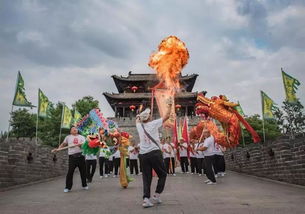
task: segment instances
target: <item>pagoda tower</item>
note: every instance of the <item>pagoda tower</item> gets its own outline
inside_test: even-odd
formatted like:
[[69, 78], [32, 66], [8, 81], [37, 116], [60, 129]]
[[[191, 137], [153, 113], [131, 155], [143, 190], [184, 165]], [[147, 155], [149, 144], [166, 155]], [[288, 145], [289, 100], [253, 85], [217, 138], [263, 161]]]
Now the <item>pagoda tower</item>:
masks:
[[[103, 94], [112, 108], [115, 114], [115, 118], [131, 118], [135, 117], [137, 111], [141, 104], [143, 107], [143, 111], [145, 107], [151, 106], [152, 96], [151, 89], [160, 82], [155, 74], [135, 74], [130, 71], [126, 77], [114, 75], [112, 77], [119, 93], [112, 93], [104, 92]], [[182, 115], [195, 116], [194, 107], [196, 103], [197, 92], [192, 92], [195, 83], [197, 78], [198, 74], [193, 74], [191, 75], [180, 76], [180, 81], [181, 91], [175, 95], [175, 99], [176, 111], [178, 115]], [[157, 104], [154, 99], [154, 117], [158, 116]]]

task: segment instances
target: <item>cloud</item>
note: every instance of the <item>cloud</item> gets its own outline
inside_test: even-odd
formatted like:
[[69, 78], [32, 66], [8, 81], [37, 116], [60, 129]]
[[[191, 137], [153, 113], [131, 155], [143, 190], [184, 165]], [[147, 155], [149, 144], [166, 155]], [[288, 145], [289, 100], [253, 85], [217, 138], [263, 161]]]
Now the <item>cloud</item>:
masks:
[[[169, 35], [176, 35], [186, 43], [190, 53], [190, 60], [183, 73], [198, 73], [199, 77], [194, 90], [207, 90], [209, 96], [225, 94], [234, 101], [240, 100], [247, 114], [260, 113], [260, 103], [259, 90], [263, 90], [279, 104], [284, 98], [284, 92], [280, 72], [281, 67], [305, 84], [305, 78], [303, 74], [305, 50], [304, 44], [305, 28], [304, 18], [305, 4], [300, 0], [277, 0], [273, 1], [263, 0], [225, 0], [185, 1], [181, 0], [159, 1], [95, 1], [66, 1], [56, 0], [52, 1], [22, 0], [13, 1], [5, 0], [0, 10], [0, 78], [0, 113], [1, 119], [0, 130], [6, 130], [8, 117], [14, 92], [17, 71], [21, 69], [26, 85], [27, 95], [30, 101], [37, 104], [37, 91], [40, 87], [53, 102], [63, 101], [70, 105], [76, 100], [86, 95], [92, 95], [100, 101], [102, 111], [108, 116], [114, 115], [102, 92], [117, 92], [115, 85], [111, 78], [111, 74], [126, 75], [130, 69], [137, 73], [154, 72], [147, 66], [149, 55], [155, 50], [162, 39]], [[298, 95], [304, 103], [304, 87], [302, 84], [298, 91]]]

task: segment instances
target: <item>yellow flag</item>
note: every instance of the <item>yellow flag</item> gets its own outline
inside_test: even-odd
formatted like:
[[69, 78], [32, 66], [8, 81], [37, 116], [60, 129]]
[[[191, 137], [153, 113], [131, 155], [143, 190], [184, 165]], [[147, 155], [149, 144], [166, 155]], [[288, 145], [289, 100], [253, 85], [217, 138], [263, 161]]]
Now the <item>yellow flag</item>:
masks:
[[17, 106], [30, 107], [36, 107], [32, 105], [32, 103], [27, 100], [25, 92], [24, 81], [22, 77], [20, 72], [18, 72], [17, 81], [16, 89], [14, 98], [13, 103], [13, 105]]
[[82, 115], [75, 109], [73, 121], [74, 126], [81, 118], [82, 120]]
[[49, 104], [50, 104], [48, 99], [40, 89], [39, 88], [38, 97], [38, 116], [43, 117], [47, 117], [48, 112], [49, 108]]
[[274, 117], [273, 110], [274, 110], [278, 107], [274, 106], [276, 105], [272, 99], [268, 96], [267, 95], [267, 94], [262, 91], [261, 90], [262, 106], [263, 118], [266, 119], [273, 119]]
[[282, 68], [282, 74], [283, 80], [286, 96], [286, 101], [288, 101], [290, 103], [295, 103], [297, 101], [296, 92], [297, 88], [300, 84], [300, 82], [298, 80], [284, 72]]
[[61, 127], [61, 128], [65, 128], [69, 129], [71, 125], [72, 121], [72, 113], [70, 109], [65, 105], [64, 104], [63, 113]]

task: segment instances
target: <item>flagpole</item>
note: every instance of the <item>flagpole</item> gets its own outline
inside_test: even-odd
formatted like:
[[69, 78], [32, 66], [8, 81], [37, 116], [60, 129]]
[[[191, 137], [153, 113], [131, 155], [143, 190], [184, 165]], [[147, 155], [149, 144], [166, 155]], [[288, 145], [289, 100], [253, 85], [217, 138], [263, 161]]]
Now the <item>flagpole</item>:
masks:
[[265, 131], [265, 125], [264, 110], [264, 102], [263, 93], [265, 92], [261, 91], [261, 95], [262, 107], [262, 121], [263, 135], [263, 140], [264, 144], [266, 140]]
[[265, 144], [266, 139], [265, 132], [265, 121], [264, 123], [265, 120], [263, 115], [262, 119], [263, 131], [263, 139]]
[[39, 115], [38, 117], [39, 113], [40, 106], [39, 99], [40, 99], [39, 96], [39, 92], [40, 88], [38, 91], [38, 106], [37, 110], [36, 125], [36, 146], [38, 142], [38, 127]]
[[14, 105], [12, 104], [10, 115], [8, 123], [8, 129], [6, 141], [8, 141], [9, 137], [10, 127], [11, 124], [10, 124], [13, 111], [13, 109]]
[[36, 120], [37, 118], [36, 125], [36, 146], [38, 143], [38, 123], [39, 119], [38, 112], [37, 113], [37, 117]]
[[66, 104], [62, 103], [62, 112], [60, 126], [59, 140], [59, 146], [61, 142], [62, 126], [61, 128], [62, 125], [62, 123], [64, 112], [64, 105]]

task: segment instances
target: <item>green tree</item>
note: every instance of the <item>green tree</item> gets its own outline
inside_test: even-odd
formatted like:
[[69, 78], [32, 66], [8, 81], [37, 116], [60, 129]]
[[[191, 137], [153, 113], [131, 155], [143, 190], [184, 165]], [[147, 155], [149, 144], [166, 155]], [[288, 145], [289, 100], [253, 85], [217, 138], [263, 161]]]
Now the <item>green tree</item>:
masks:
[[[265, 121], [264, 127], [265, 125], [265, 132], [266, 140], [273, 140], [282, 134], [276, 121], [277, 120], [265, 120], [264, 123]], [[263, 141], [263, 122], [259, 115], [257, 114], [250, 116], [245, 118], [247, 121], [253, 128], [258, 134], [261, 138]], [[247, 130], [243, 130], [245, 142], [247, 144], [252, 143], [252, 139], [250, 134]]]
[[36, 119], [34, 115], [30, 113], [29, 112], [27, 109], [19, 109], [17, 110], [12, 112], [11, 115], [11, 119], [10, 123], [12, 128], [11, 132], [11, 136], [18, 137], [29, 137], [31, 138], [35, 136], [36, 130]]
[[[42, 140], [44, 144], [54, 147], [58, 146], [59, 142], [59, 138], [60, 128], [61, 123], [62, 109], [63, 107], [61, 103], [57, 103], [55, 106], [51, 103], [49, 117], [43, 118], [39, 118], [39, 122], [38, 137]], [[62, 133], [61, 142], [64, 138], [69, 132], [70, 131], [66, 129], [62, 129]]]
[[72, 106], [75, 110], [75, 107], [79, 113], [83, 116], [84, 116], [89, 113], [89, 111], [95, 108], [98, 108], [99, 106], [99, 101], [94, 99], [92, 96], [86, 96], [81, 99], [77, 100]]
[[282, 117], [284, 121], [283, 122], [283, 129], [284, 133], [288, 135], [292, 138], [295, 138], [296, 135], [305, 133], [305, 120], [304, 107], [300, 102], [298, 99], [296, 103], [290, 103], [286, 101], [283, 102], [284, 105], [282, 106], [284, 113]]

